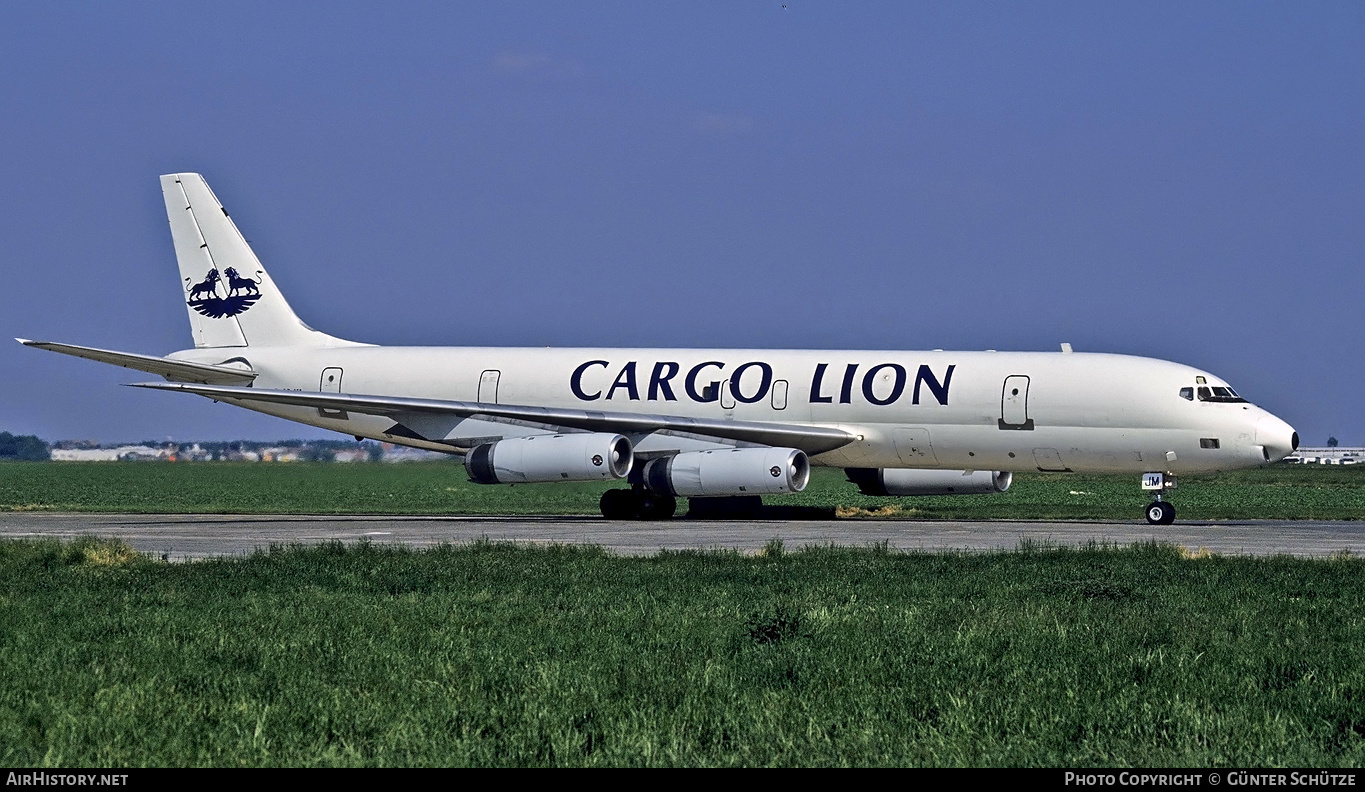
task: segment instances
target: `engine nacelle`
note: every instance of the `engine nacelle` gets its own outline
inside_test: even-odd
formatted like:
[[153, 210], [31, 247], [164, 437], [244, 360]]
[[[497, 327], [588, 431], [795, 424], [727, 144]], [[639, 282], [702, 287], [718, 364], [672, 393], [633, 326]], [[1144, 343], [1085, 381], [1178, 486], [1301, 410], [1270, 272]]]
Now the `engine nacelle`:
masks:
[[849, 481], [857, 485], [863, 494], [881, 496], [905, 496], [1003, 493], [1011, 486], [1012, 472], [950, 470], [849, 468], [845, 470]]
[[465, 457], [465, 466], [471, 481], [482, 484], [507, 484], [564, 481], [592, 481], [624, 478], [632, 468], [634, 455], [630, 441], [623, 435], [602, 433], [574, 433], [507, 439], [474, 447]]
[[802, 491], [809, 481], [810, 465], [805, 452], [790, 448], [745, 448], [681, 453], [670, 457], [652, 460], [643, 468], [644, 483], [651, 491], [672, 496], [697, 497], [732, 495], [753, 495], [790, 493]]

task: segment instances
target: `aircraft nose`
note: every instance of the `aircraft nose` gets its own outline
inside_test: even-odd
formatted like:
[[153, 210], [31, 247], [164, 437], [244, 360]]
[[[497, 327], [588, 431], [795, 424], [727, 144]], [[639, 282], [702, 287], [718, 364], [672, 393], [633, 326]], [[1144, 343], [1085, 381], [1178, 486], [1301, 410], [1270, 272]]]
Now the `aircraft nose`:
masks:
[[1299, 437], [1296, 431], [1284, 421], [1272, 415], [1266, 415], [1259, 420], [1256, 431], [1257, 443], [1263, 446], [1267, 462], [1276, 462], [1284, 458], [1296, 450], [1299, 445]]

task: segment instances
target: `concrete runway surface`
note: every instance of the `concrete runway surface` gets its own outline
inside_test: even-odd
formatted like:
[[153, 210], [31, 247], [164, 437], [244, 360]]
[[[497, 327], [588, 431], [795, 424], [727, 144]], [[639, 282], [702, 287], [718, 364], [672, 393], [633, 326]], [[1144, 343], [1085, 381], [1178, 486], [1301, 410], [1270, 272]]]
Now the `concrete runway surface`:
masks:
[[1024, 540], [1072, 546], [1094, 541], [1122, 545], [1153, 539], [1230, 555], [1288, 555], [1321, 557], [1343, 552], [1365, 553], [1365, 521], [1258, 521], [1178, 523], [1170, 526], [1151, 526], [1138, 522], [1103, 522], [820, 520], [617, 522], [590, 517], [458, 517], [263, 515], [128, 515], [19, 512], [0, 514], [0, 537], [50, 537], [68, 539], [84, 535], [121, 538], [140, 551], [177, 561], [216, 556], [244, 555], [276, 545], [369, 541], [418, 547], [467, 543], [483, 538], [532, 544], [593, 544], [623, 555], [646, 555], [665, 550], [725, 548], [751, 553], [776, 537], [790, 550], [809, 545], [865, 546], [884, 543], [893, 549], [923, 551], [1014, 549]]

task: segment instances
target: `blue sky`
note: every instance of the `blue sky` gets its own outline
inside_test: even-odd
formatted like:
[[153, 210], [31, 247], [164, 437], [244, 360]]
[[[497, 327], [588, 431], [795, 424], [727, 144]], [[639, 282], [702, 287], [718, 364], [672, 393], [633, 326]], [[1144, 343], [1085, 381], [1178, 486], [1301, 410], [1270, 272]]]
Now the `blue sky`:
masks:
[[[221, 10], [188, 4], [8, 4], [0, 30], [0, 190], [0, 331], [19, 336], [162, 354], [191, 345], [157, 175], [181, 170], [203, 172], [303, 319], [334, 335], [387, 344], [925, 348], [1113, 351], [1175, 360], [1211, 370], [1298, 428], [1307, 443], [1365, 443], [1360, 353], [1365, 327], [1365, 5], [1357, 3], [932, 3], [696, 2], [667, 3], [235, 3]], [[206, 401], [116, 387], [142, 375], [10, 344], [0, 345], [0, 431], [103, 440], [327, 437], [313, 430]]]

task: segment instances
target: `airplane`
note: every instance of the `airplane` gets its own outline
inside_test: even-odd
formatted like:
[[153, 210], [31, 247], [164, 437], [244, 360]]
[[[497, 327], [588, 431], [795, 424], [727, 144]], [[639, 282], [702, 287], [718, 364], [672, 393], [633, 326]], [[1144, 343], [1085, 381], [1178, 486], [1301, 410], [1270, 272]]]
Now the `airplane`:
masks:
[[350, 341], [315, 330], [299, 319], [201, 175], [181, 172], [160, 177], [195, 347], [160, 357], [20, 338], [21, 344], [155, 374], [166, 381], [135, 383], [136, 387], [187, 393], [353, 436], [462, 456], [470, 480], [486, 485], [568, 481], [615, 481], [623, 486], [604, 492], [600, 512], [608, 519], [668, 519], [682, 497], [697, 514], [716, 504], [752, 504], [765, 495], [799, 492], [808, 482], [812, 465], [840, 467], [863, 493], [895, 496], [1004, 493], [1016, 472], [1134, 473], [1154, 498], [1144, 513], [1149, 524], [1171, 525], [1176, 511], [1167, 496], [1179, 476], [1269, 465], [1297, 450], [1299, 437], [1288, 423], [1241, 398], [1228, 383], [1208, 372], [1172, 362], [1128, 355], [1073, 352], [1067, 343], [1058, 352], [438, 347], [386, 347]]

